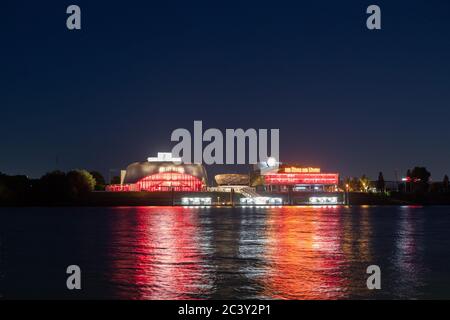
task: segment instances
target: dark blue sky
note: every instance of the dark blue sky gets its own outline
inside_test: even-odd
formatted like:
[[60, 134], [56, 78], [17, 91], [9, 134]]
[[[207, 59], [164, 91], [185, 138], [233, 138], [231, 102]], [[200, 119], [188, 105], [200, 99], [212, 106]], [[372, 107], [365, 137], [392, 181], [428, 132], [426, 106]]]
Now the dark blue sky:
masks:
[[[2, 1], [1, 10], [0, 80], [1, 138], [0, 171], [12, 174], [22, 173], [35, 177], [55, 168], [58, 156], [60, 169], [85, 168], [107, 172], [109, 168], [123, 168], [130, 163], [171, 148], [170, 135], [174, 129], [182, 127], [192, 130], [193, 120], [202, 120], [205, 128], [280, 128], [281, 160], [318, 166], [347, 175], [367, 174], [375, 178], [380, 169], [390, 179], [398, 169], [400, 175], [415, 164], [427, 166], [437, 181], [450, 171], [450, 133], [448, 124], [450, 117], [450, 3], [446, 1], [254, 1], [228, 1], [129, 1], [117, 3], [112, 1]], [[377, 3], [382, 9], [382, 31], [370, 31], [365, 28], [366, 7]], [[66, 6], [77, 3], [82, 9], [82, 31], [66, 30]], [[223, 167], [212, 171], [230, 171]]]

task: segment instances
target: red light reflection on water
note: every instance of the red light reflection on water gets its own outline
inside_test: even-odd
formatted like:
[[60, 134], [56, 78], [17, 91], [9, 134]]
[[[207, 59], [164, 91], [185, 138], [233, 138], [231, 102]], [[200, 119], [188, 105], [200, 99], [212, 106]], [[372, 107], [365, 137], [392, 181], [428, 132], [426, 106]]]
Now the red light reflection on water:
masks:
[[344, 262], [344, 257], [341, 251], [339, 216], [333, 213], [334, 208], [316, 208], [306, 207], [301, 209], [285, 207], [270, 213], [271, 226], [268, 231], [268, 245], [266, 253], [268, 262], [271, 267], [269, 273], [266, 277], [266, 294], [272, 298], [281, 299], [337, 299], [347, 296], [344, 289], [347, 285], [347, 280], [342, 274], [342, 269]]
[[[149, 207], [117, 209], [110, 221], [111, 238], [108, 246], [109, 272], [104, 276], [111, 285], [116, 298], [127, 299], [182, 299], [227, 298], [319, 299], [372, 298], [375, 293], [366, 288], [367, 266], [385, 261], [394, 261], [398, 274], [406, 273], [415, 281], [423, 270], [420, 263], [415, 263], [421, 255], [421, 244], [415, 242], [416, 232], [420, 231], [421, 219], [408, 214], [397, 216], [382, 215], [382, 210], [376, 218], [369, 207], [361, 207], [356, 209], [339, 207], [292, 207], [270, 208], [215, 208]], [[405, 292], [414, 292], [415, 285], [399, 276], [402, 280], [395, 283]], [[399, 227], [389, 228], [391, 221], [399, 221]], [[375, 247], [376, 242], [382, 242], [382, 246]], [[383, 257], [393, 252], [394, 256]]]
[[120, 225], [115, 226], [118, 243], [113, 243], [111, 247], [120, 248], [120, 251], [112, 252], [113, 262], [111, 280], [115, 285], [121, 287], [119, 298], [133, 299], [189, 299], [209, 288], [201, 262], [201, 257], [199, 239], [199, 226], [196, 220], [197, 216], [195, 212], [178, 207], [167, 209], [162, 207], [156, 208], [139, 207], [135, 209], [134, 214], [126, 213], [129, 217], [117, 219]]

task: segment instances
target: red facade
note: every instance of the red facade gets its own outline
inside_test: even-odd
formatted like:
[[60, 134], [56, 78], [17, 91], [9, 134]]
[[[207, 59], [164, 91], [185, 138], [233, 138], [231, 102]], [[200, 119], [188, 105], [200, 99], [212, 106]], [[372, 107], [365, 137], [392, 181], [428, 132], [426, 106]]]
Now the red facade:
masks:
[[310, 185], [314, 184], [327, 185], [338, 185], [338, 173], [274, 173], [272, 174], [268, 174], [264, 176], [264, 180], [266, 185], [292, 185], [305, 184]]
[[190, 192], [201, 191], [204, 185], [202, 181], [198, 178], [188, 174], [183, 173], [169, 172], [159, 173], [148, 176], [142, 179], [136, 183], [140, 191], [186, 191]]
[[163, 173], [158, 173], [147, 176], [133, 184], [113, 185], [109, 185], [106, 190], [111, 192], [142, 191], [156, 192], [157, 191], [174, 191], [197, 192], [202, 191], [204, 184], [202, 180], [194, 176], [188, 174], [175, 172], [165, 172]]

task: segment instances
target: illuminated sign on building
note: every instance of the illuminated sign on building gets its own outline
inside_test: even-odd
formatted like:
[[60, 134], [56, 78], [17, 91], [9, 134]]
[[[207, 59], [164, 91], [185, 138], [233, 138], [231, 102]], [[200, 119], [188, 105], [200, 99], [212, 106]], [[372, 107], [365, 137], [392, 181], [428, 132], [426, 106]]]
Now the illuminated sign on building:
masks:
[[321, 171], [321, 169], [316, 167], [286, 167], [282, 169], [284, 169], [284, 173], [320, 173]]

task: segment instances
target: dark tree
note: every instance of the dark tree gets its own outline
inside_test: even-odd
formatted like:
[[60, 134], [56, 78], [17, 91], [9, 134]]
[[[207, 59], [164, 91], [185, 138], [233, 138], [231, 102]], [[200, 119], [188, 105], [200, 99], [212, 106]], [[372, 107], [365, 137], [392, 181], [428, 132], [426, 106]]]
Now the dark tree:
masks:
[[381, 173], [380, 171], [379, 173], [376, 186], [377, 187], [377, 191], [380, 192], [384, 192], [385, 190], [385, 181], [383, 175], [382, 171]]
[[95, 178], [86, 170], [74, 170], [67, 173], [67, 178], [69, 186], [69, 190], [71, 198], [74, 199], [80, 198], [86, 196], [89, 192], [93, 191], [96, 184]]
[[95, 190], [104, 190], [105, 188], [106, 183], [104, 178], [100, 172], [96, 171], [91, 171], [90, 173], [94, 178], [96, 182], [95, 186]]
[[346, 187], [351, 185], [350, 184], [351, 178], [350, 177], [346, 177], [343, 182], [342, 188], [344, 189], [348, 188]]
[[443, 179], [443, 190], [444, 192], [448, 192], [449, 190], [449, 179], [448, 175], [445, 175]]
[[28, 200], [31, 193], [31, 183], [27, 176], [21, 175], [11, 176], [0, 173], [0, 203], [12, 203], [25, 202]]
[[416, 192], [423, 193], [428, 191], [429, 187], [429, 182], [431, 175], [431, 173], [424, 167], [414, 167], [412, 171], [411, 172], [411, 177], [410, 175], [412, 185], [414, 186], [414, 191]]
[[350, 180], [350, 191], [352, 191], [357, 192], [362, 190], [362, 188], [360, 180], [356, 177], [355, 177]]
[[112, 176], [111, 183], [112, 184], [120, 184], [120, 177], [118, 176], [114, 176], [113, 178]]
[[406, 175], [405, 188], [405, 192], [411, 192], [411, 171], [412, 170], [408, 169]]
[[360, 191], [367, 192], [371, 186], [371, 182], [369, 178], [364, 174], [363, 174], [359, 180], [359, 185]]
[[69, 189], [66, 173], [59, 171], [54, 171], [48, 173], [41, 177], [37, 184], [38, 200], [53, 203], [66, 201], [68, 199]]

